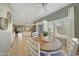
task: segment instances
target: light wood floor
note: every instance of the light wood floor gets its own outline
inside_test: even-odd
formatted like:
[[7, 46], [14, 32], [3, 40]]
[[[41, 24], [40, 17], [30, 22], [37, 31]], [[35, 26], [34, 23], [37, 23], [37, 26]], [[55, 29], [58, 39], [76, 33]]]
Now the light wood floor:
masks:
[[20, 40], [21, 39], [15, 39], [11, 46], [9, 50], [9, 55], [14, 56], [28, 56], [29, 54], [27, 44], [24, 39]]
[[[13, 42], [11, 46], [10, 47], [9, 52], [9, 56], [29, 56], [29, 51], [27, 46], [27, 42], [26, 44], [25, 39], [23, 39], [21, 40], [16, 38]], [[63, 46], [61, 50], [66, 51], [66, 48], [64, 47]], [[77, 55], [78, 57], [79, 55], [79, 50], [78, 48]], [[28, 37], [27, 39], [29, 39]]]

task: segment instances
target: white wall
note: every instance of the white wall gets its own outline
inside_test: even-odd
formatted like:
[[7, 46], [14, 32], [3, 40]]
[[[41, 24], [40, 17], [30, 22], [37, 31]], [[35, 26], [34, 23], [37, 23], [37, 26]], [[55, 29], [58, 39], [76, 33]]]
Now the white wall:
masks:
[[4, 54], [8, 53], [8, 49], [10, 44], [11, 38], [11, 32], [9, 31], [3, 30], [5, 31], [0, 31], [0, 55], [4, 53]]
[[[0, 55], [7, 55], [9, 46], [10, 46], [11, 39], [11, 35], [12, 31], [11, 33], [12, 29], [12, 23], [10, 23], [7, 30], [0, 30]], [[5, 3], [0, 3], [0, 17], [4, 17], [7, 18], [7, 11], [11, 11], [10, 8], [9, 4]]]

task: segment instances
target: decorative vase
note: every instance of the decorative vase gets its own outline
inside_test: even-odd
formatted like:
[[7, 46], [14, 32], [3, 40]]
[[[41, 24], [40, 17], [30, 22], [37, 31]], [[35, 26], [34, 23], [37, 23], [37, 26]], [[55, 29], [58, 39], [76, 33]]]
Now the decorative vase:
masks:
[[47, 41], [48, 43], [49, 39], [48, 36], [45, 36], [45, 41]]

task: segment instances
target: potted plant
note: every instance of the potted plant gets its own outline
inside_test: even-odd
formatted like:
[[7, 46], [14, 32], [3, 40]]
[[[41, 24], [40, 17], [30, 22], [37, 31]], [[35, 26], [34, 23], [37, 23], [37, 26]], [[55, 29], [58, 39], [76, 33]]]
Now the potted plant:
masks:
[[48, 41], [48, 32], [46, 31], [44, 31], [43, 34], [45, 38], [45, 41]]

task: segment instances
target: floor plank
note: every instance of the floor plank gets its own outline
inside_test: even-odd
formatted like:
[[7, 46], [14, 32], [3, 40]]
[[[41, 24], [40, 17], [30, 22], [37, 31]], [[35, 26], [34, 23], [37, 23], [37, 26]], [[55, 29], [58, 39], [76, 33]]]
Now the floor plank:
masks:
[[[13, 55], [16, 56], [28, 56], [29, 54], [27, 44], [24, 39], [20, 40], [21, 39], [15, 39], [13, 43], [11, 48], [10, 49], [11, 53], [9, 54], [13, 56]], [[26, 47], [26, 48], [25, 49], [25, 47]]]

